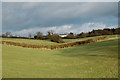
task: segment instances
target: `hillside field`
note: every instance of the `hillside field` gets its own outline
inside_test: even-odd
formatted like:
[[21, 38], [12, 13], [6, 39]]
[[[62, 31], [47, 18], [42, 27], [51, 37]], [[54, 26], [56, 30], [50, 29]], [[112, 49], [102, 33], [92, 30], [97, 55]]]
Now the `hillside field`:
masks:
[[[51, 42], [48, 38], [48, 40], [43, 40], [29, 39], [23, 39], [9, 38], [2, 38], [2, 41], [6, 41], [15, 42], [24, 43], [36, 45], [47, 45], [45, 46], [49, 45], [47, 46], [51, 45], [60, 44], [64, 44], [62, 43]], [[72, 39], [63, 39], [64, 43], [72, 42], [79, 41], [83, 40], [97, 38], [102, 36], [96, 36], [94, 37], [88, 37], [84, 38]], [[118, 36], [119, 35], [110, 35], [107, 37], [112, 38], [114, 38]]]
[[9, 41], [14, 42], [25, 43], [29, 44], [42, 45], [52, 45], [57, 44], [57, 43], [49, 41], [50, 40], [41, 40], [29, 39], [18, 39], [14, 38], [16, 39], [12, 38], [2, 38], [2, 41]]
[[[14, 46], [2, 45], [2, 63], [3, 61], [2, 68], [3, 72], [2, 74], [3, 78], [117, 78], [118, 76], [118, 39], [111, 39], [113, 40], [109, 40], [93, 43], [88, 44], [79, 46], [67, 48], [55, 50], [33, 49], [31, 48], [29, 48], [18, 47]], [[52, 44], [58, 44], [56, 43], [50, 42]], [[112, 37], [114, 36], [109, 36]], [[28, 42], [30, 41], [25, 41]], [[49, 40], [48, 43], [49, 44]]]

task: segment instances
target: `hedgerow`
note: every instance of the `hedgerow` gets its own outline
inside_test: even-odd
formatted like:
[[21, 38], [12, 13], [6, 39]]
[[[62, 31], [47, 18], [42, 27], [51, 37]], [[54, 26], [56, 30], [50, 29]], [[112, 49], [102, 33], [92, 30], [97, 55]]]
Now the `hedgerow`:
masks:
[[2, 41], [2, 44], [12, 45], [15, 46], [19, 46], [23, 47], [32, 48], [45, 49], [57, 49], [71, 47], [85, 44], [92, 43], [102, 40], [108, 39], [108, 37], [106, 36], [101, 36], [103, 37], [99, 37], [95, 39], [89, 39], [81, 41], [72, 42], [60, 44], [52, 45], [44, 46], [46, 45], [35, 45], [23, 43], [13, 42], [6, 41]]

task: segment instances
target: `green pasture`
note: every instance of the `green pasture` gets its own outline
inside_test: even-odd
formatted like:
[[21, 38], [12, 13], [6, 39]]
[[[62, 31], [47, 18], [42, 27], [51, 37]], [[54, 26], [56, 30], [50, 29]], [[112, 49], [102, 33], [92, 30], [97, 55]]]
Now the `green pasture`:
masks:
[[[23, 39], [9, 38], [2, 38], [2, 41], [5, 41], [16, 42], [29, 44], [40, 45], [47, 45], [45, 46], [49, 45], [47, 46], [51, 45], [58, 44], [64, 44], [62, 43], [51, 42], [50, 40], [43, 40], [29, 39]], [[71, 42], [79, 41], [88, 39], [97, 38], [101, 36], [96, 36], [94, 37], [81, 38], [75, 39], [63, 39], [64, 43]], [[118, 36], [116, 35], [108, 35], [109, 38], [112, 38]]]
[[53, 45], [58, 43], [52, 42], [49, 40], [42, 40], [30, 39], [22, 39], [10, 38], [2, 38], [2, 41], [5, 41], [16, 42], [29, 44], [40, 45]]
[[[75, 47], [68, 48], [55, 50], [49, 50], [35, 49], [19, 47], [14, 46], [2, 45], [2, 71], [3, 73], [2, 74], [3, 78], [117, 78], [118, 76], [118, 40], [116, 39], [112, 39], [114, 40], [109, 40], [93, 43], [88, 44]], [[36, 42], [34, 43], [40, 43], [35, 40]], [[26, 39], [26, 42], [28, 42], [31, 40], [27, 41]], [[20, 41], [22, 41], [21, 38]]]
[[[84, 38], [72, 39], [63, 39], [63, 41], [67, 43], [68, 42], [72, 42], [79, 41], [83, 40], [96, 38], [101, 37], [102, 36], [96, 36], [92, 37], [88, 37]], [[108, 35], [109, 38], [113, 38], [119, 36], [117, 35]]]

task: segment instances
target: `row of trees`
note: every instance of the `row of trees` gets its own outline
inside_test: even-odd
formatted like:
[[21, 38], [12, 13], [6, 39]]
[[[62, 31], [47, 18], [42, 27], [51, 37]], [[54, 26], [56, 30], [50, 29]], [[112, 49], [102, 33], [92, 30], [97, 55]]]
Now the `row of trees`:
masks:
[[62, 38], [67, 39], [74, 39], [79, 38], [90, 37], [95, 36], [108, 35], [119, 34], [120, 32], [120, 28], [116, 28], [115, 30], [114, 28], [112, 29], [106, 28], [102, 30], [98, 29], [99, 30], [93, 30], [91, 31], [86, 33], [82, 32], [83, 33], [77, 34], [75, 36], [75, 34], [71, 32], [69, 34], [68, 33], [66, 37], [60, 37], [59, 34], [54, 33], [54, 31], [52, 30], [48, 31], [48, 34], [47, 35], [43, 35], [41, 32], [37, 32], [37, 33], [33, 35], [30, 33], [29, 32], [28, 37], [19, 37], [21, 36], [17, 37], [19, 36], [14, 36], [10, 33], [12, 32], [7, 32], [4, 34], [2, 34], [2, 37], [6, 37], [19, 38], [23, 38], [38, 39], [43, 39], [41, 40], [45, 39], [49, 39], [54, 42], [60, 43], [64, 42], [62, 40]]
[[7, 32], [3, 34], [2, 33], [2, 37], [5, 37], [10, 38], [8, 37], [13, 38], [18, 38], [31, 39], [41, 39], [42, 40], [49, 39], [53, 42], [62, 43], [63, 42], [61, 36], [60, 38], [59, 34], [55, 34], [53, 30], [48, 31], [48, 34], [46, 35], [44, 35], [40, 32], [35, 32], [37, 33], [33, 35], [30, 33], [29, 32], [28, 37], [15, 36], [14, 34], [14, 36], [10, 33], [12, 32]]
[[[53, 32], [55, 31], [51, 30], [47, 32], [49, 33], [47, 35], [43, 35], [41, 32], [37, 32], [34, 34], [30, 33], [29, 32], [28, 37], [23, 37], [26, 38], [30, 38], [39, 39], [43, 39], [47, 36], [52, 35], [55, 33]], [[2, 37], [6, 37], [17, 38], [24, 38], [19, 35], [14, 35], [10, 32], [5, 32], [7, 33], [2, 34]]]
[[120, 28], [118, 28], [114, 29], [113, 27], [113, 29], [105, 28], [106, 29], [100, 30], [101, 29], [95, 30], [94, 29], [91, 31], [86, 33], [82, 32], [79, 34], [75, 34], [71, 32], [72, 33], [70, 33], [65, 37], [63, 38], [66, 39], [74, 39], [79, 38], [90, 37], [95, 36], [108, 35], [120, 34]]
[[12, 37], [12, 36], [11, 32], [7, 32], [4, 34], [2, 34], [2, 37]]
[[80, 38], [89, 37], [95, 36], [108, 35], [120, 34], [120, 28], [116, 28], [115, 30], [114, 28], [112, 29], [106, 28], [102, 30], [98, 29], [99, 30], [92, 30], [92, 31], [87, 33], [83, 33], [83, 32], [77, 35], [76, 38]]
[[[63, 41], [61, 37], [60, 38], [59, 34], [55, 34], [53, 30], [48, 31], [48, 33], [45, 37], [41, 32], [37, 32], [35, 36], [34, 35], [34, 39], [43, 39], [41, 40], [45, 39], [49, 39], [53, 42], [62, 43]], [[30, 38], [30, 35], [29, 36]]]

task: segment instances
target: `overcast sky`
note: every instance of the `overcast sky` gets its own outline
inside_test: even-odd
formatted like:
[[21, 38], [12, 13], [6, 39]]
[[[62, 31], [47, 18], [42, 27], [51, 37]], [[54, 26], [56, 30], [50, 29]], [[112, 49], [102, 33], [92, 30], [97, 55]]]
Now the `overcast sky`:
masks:
[[116, 2], [3, 2], [2, 5], [2, 29], [4, 34], [7, 31], [9, 31], [15, 34], [24, 36], [29, 34], [27, 33], [35, 33], [39, 31], [43, 33], [43, 34], [47, 33], [48, 30], [53, 30], [57, 33], [66, 33], [73, 32], [75, 33], [86, 32], [90, 31], [94, 29], [113, 28], [119, 27], [118, 26], [118, 3]]

